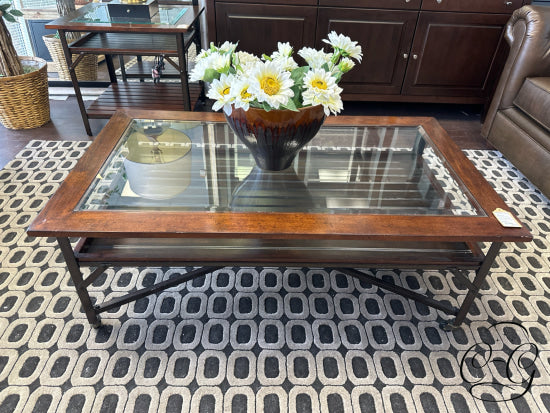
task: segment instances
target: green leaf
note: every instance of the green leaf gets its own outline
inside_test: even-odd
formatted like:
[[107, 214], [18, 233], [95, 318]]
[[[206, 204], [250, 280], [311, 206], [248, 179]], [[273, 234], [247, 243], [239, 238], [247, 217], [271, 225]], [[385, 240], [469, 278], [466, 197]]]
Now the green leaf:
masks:
[[285, 105], [283, 105], [283, 109], [284, 108], [294, 111], [298, 111], [298, 110], [293, 99], [289, 99], [288, 103]]
[[9, 13], [14, 16], [23, 16], [23, 13], [21, 11], [14, 9], [15, 10], [10, 10], [10, 12]]
[[291, 78], [294, 82], [295, 85], [302, 85], [303, 83], [303, 79], [309, 70], [309, 66], [304, 66], [294, 69], [291, 73]]
[[268, 112], [273, 109], [272, 108], [267, 102], [262, 102], [261, 104], [263, 109]]
[[301, 85], [297, 85], [295, 84], [291, 89], [294, 93], [294, 95], [292, 99], [296, 107], [300, 107], [301, 106], [302, 92], [302, 87]]
[[212, 69], [206, 69], [205, 72], [203, 79], [206, 82], [212, 82], [214, 79], [218, 79], [219, 78], [219, 74], [216, 70]]
[[262, 54], [262, 57], [267, 61], [272, 61], [272, 58], [269, 56], [265, 54]]
[[15, 18], [9, 14], [8, 13], [4, 13], [3, 16], [6, 20], [13, 23], [16, 22]]
[[240, 60], [237, 53], [233, 53], [231, 57], [232, 64], [235, 66], [240, 66]]
[[6, 4], [0, 5], [0, 11], [4, 12], [10, 8], [11, 6], [12, 5], [8, 3]]
[[263, 109], [262, 103], [261, 105], [256, 99], [250, 102], [249, 103], [250, 107], [258, 108], [259, 109]]

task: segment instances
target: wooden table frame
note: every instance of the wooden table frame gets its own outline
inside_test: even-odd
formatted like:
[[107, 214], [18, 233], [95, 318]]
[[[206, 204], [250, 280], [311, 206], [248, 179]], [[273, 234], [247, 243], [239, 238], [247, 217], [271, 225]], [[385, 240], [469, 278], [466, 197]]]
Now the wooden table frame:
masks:
[[[97, 6], [97, 3], [89, 4], [66, 16], [61, 17], [45, 25], [46, 29], [56, 29], [59, 35], [86, 133], [92, 136], [89, 118], [109, 118], [120, 108], [180, 110], [191, 111], [202, 95], [202, 84], [188, 84], [188, 63], [186, 57], [186, 52], [191, 44], [195, 44], [200, 51], [201, 43], [200, 17], [205, 9], [197, 6], [198, 0], [193, 0], [192, 3], [180, 5], [190, 9], [178, 20], [177, 25], [161, 24], [97, 23], [76, 22], [73, 20], [83, 15], [90, 9]], [[112, 55], [127, 56], [155, 55], [164, 57], [166, 62], [176, 70], [179, 75], [180, 85], [161, 83], [156, 85], [140, 83], [134, 84], [118, 84], [113, 62]], [[86, 109], [76, 74], [75, 69], [86, 54], [105, 55], [111, 87]], [[87, 34], [70, 44], [67, 38], [67, 32], [82, 32]], [[74, 62], [71, 57], [78, 54]]]
[[[215, 113], [188, 113], [137, 111], [118, 111], [97, 137], [56, 193], [29, 228], [29, 235], [57, 238], [88, 320], [93, 325], [100, 325], [99, 314], [103, 312], [226, 266], [245, 266], [249, 265], [321, 267], [331, 268], [417, 301], [456, 317], [453, 322], [444, 324], [447, 329], [458, 327], [463, 322], [503, 242], [528, 242], [533, 238], [527, 228], [504, 228], [491, 213], [498, 208], [510, 211], [505, 203], [433, 118], [361, 117], [329, 117], [324, 125], [363, 126], [423, 126], [435, 151], [446, 160], [452, 174], [463, 182], [472, 200], [485, 212], [485, 216], [451, 216], [291, 213], [205, 212], [76, 210], [78, 203], [133, 118], [224, 122], [223, 115]], [[364, 272], [358, 268], [392, 268], [447, 269], [465, 282], [468, 292], [460, 307], [456, 308], [396, 285], [387, 283]], [[202, 267], [103, 304], [93, 305], [87, 288], [109, 266], [198, 266]], [[81, 267], [96, 267], [84, 280]], [[476, 272], [474, 280], [470, 282], [466, 270]], [[481, 243], [490, 243], [487, 253], [483, 253]], [[71, 236], [80, 239], [73, 248], [70, 240]]]

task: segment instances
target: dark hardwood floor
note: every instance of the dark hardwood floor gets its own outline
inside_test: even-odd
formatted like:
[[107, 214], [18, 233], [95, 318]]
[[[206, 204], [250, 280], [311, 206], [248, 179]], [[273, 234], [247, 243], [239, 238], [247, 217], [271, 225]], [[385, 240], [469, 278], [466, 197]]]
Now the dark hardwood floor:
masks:
[[[480, 136], [481, 124], [481, 106], [471, 105], [401, 103], [362, 102], [344, 102], [344, 108], [343, 115], [379, 115], [402, 116], [426, 116], [435, 117], [459, 146], [464, 149], [492, 149], [489, 143]], [[50, 100], [51, 121], [42, 127], [29, 130], [10, 130], [0, 125], [0, 167], [2, 167], [16, 155], [30, 141], [35, 139], [48, 140], [94, 140], [86, 135], [76, 100], [73, 96], [65, 100]], [[108, 120], [90, 119], [93, 134], [97, 135]], [[203, 110], [208, 110], [209, 105]]]

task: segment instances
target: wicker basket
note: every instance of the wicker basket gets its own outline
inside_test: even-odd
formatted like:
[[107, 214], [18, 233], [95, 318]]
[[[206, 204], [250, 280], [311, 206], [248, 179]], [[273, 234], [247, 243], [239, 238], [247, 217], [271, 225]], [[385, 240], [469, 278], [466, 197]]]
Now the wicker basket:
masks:
[[40, 68], [32, 72], [16, 76], [0, 77], [0, 123], [10, 129], [29, 129], [42, 126], [50, 120], [50, 110], [48, 89], [47, 65], [45, 60], [35, 57], [19, 57], [20, 61], [25, 65], [27, 61]]
[[[42, 37], [45, 44], [51, 56], [60, 80], [71, 80], [69, 70], [67, 66], [61, 42], [53, 33]], [[97, 80], [98, 59], [97, 55], [86, 55], [80, 62], [75, 69], [76, 75], [78, 80]], [[79, 56], [73, 55], [73, 61]]]

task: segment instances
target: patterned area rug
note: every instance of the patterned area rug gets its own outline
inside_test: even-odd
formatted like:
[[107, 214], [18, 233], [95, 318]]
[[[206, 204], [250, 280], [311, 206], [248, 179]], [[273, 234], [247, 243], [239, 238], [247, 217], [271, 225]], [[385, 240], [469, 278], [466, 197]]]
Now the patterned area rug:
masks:
[[[550, 262], [550, 202], [496, 151], [467, 151], [468, 156], [536, 236], [533, 243], [505, 245], [463, 328], [450, 332], [441, 331], [438, 323], [446, 317], [436, 311], [331, 270], [310, 268], [226, 268], [103, 315], [103, 327], [93, 330], [86, 321], [55, 240], [28, 237], [25, 230], [87, 148], [88, 142], [33, 142], [0, 172], [0, 413], [9, 412], [379, 412], [542, 412], [550, 410]], [[467, 290], [445, 271], [371, 270], [378, 276], [456, 304]], [[93, 297], [100, 302], [132, 289], [169, 277], [174, 268], [111, 268], [93, 284]]]

